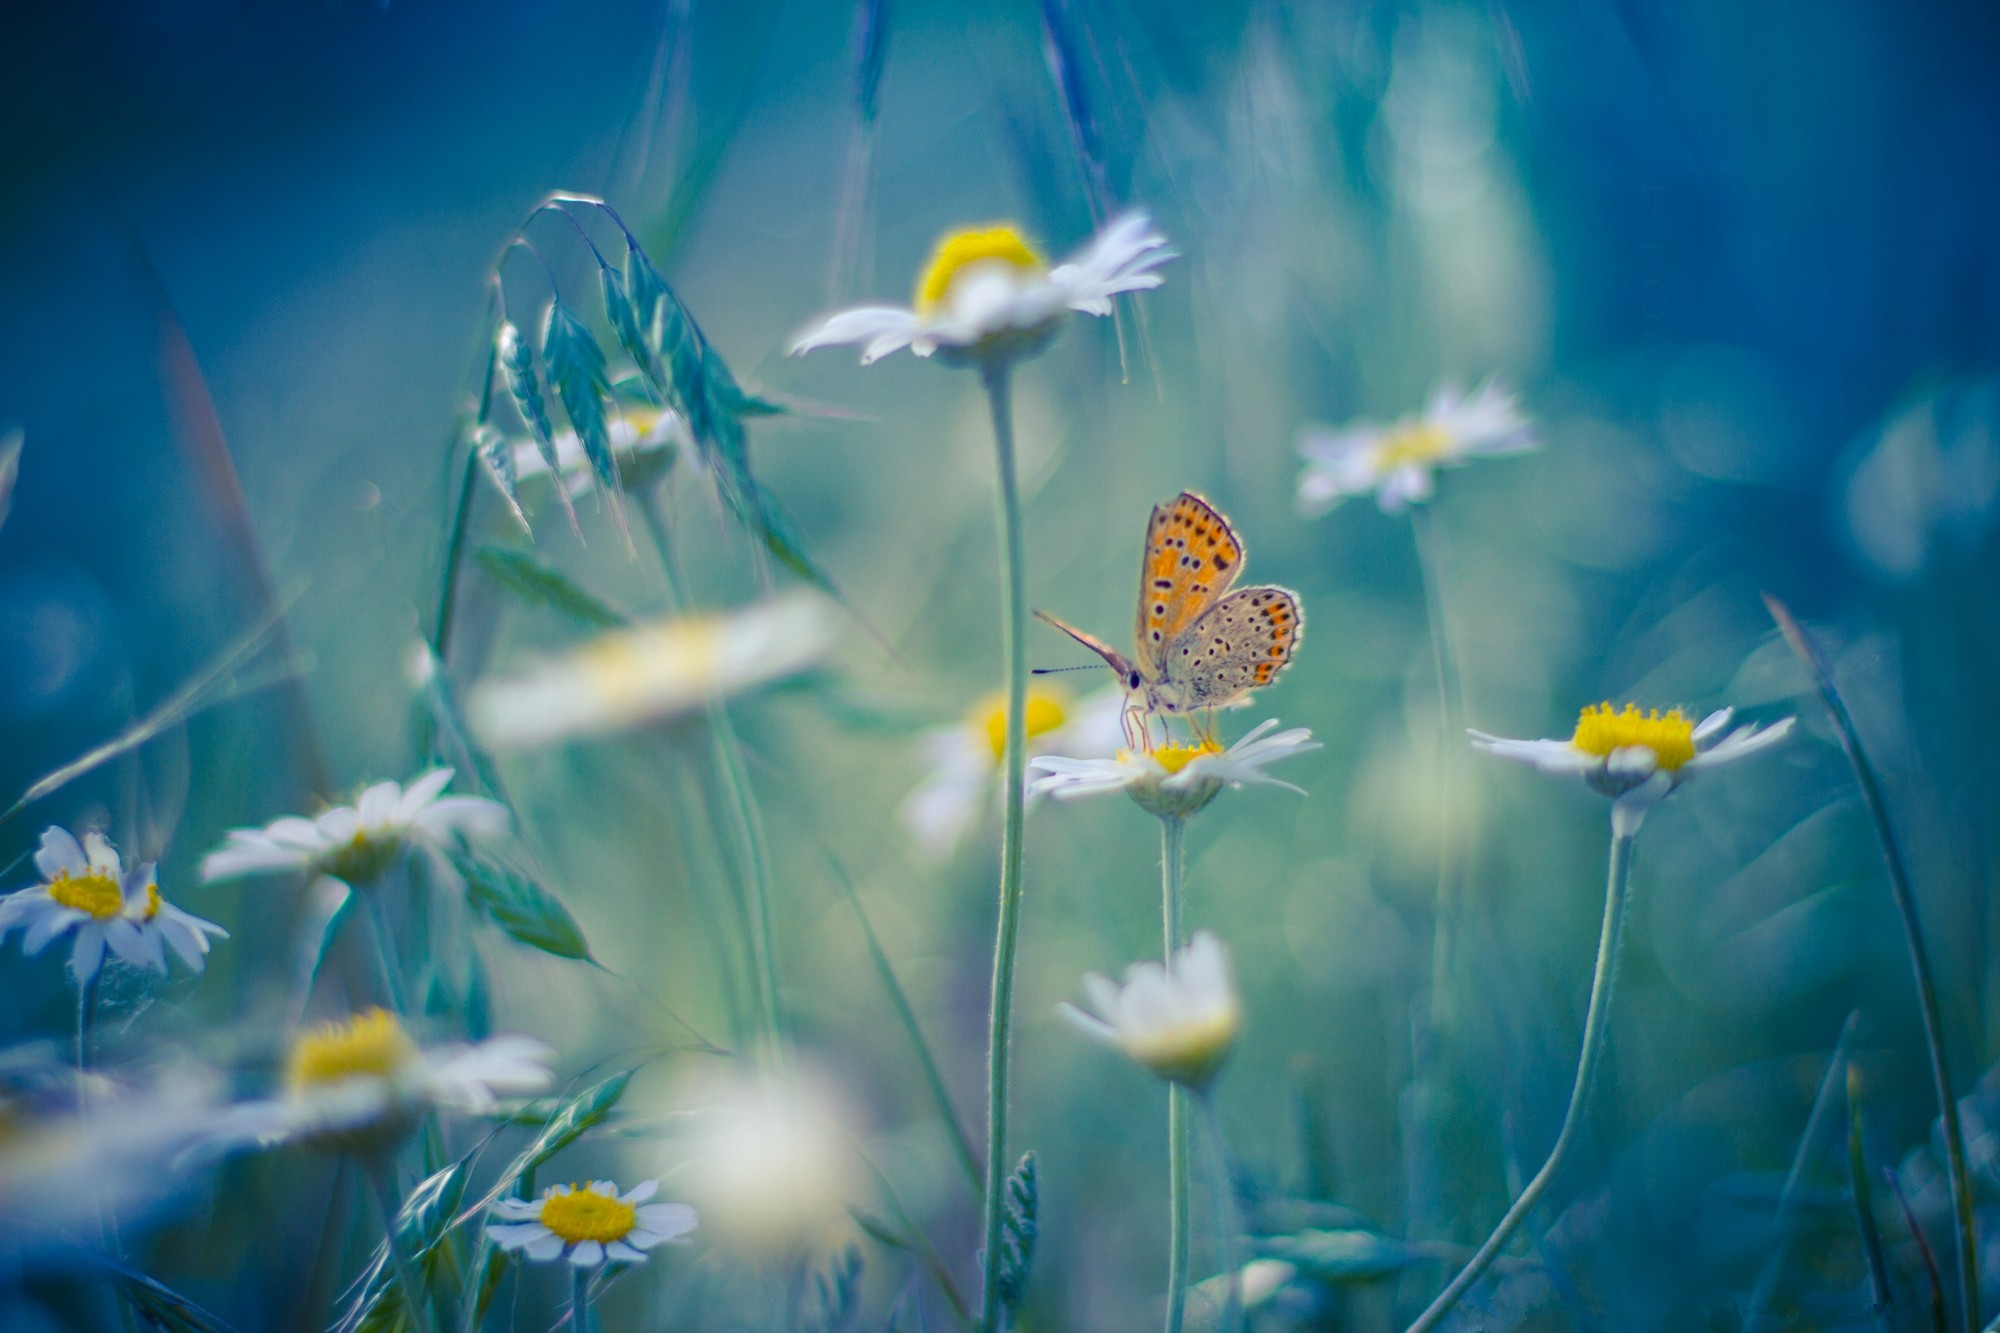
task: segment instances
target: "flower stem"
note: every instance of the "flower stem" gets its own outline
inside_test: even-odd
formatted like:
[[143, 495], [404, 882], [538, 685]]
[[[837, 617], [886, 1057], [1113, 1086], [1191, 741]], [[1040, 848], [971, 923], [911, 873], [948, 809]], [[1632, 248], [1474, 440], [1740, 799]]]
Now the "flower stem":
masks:
[[84, 1076], [89, 1065], [95, 1025], [96, 1003], [101, 971], [79, 984], [77, 994], [77, 1017], [75, 1043], [75, 1065], [77, 1077], [78, 1112], [84, 1111]]
[[[725, 706], [719, 698], [711, 698], [706, 708], [714, 760], [735, 839], [749, 907], [750, 948], [757, 989], [759, 1026], [765, 1058], [774, 1069], [783, 1061], [782, 1025], [771, 907], [771, 874], [769, 854], [757, 802], [742, 761], [741, 743]], [[641, 509], [660, 561], [670, 612], [683, 615], [690, 608], [678, 559], [662, 510], [661, 487], [656, 484], [648, 493]]]
[[1007, 702], [1003, 771], [1004, 812], [997, 925], [991, 995], [988, 1064], [988, 1131], [985, 1158], [983, 1284], [981, 1328], [987, 1333], [1001, 1333], [1005, 1319], [999, 1283], [1009, 1157], [1006, 1148], [1012, 997], [1022, 889], [1025, 754], [1026, 620], [1024, 557], [1008, 370], [1005, 362], [990, 362], [982, 367], [982, 385], [988, 397], [995, 439], [997, 471], [997, 517], [1001, 550], [1002, 630]]
[[[1165, 1326], [1167, 1333], [1180, 1333], [1184, 1323], [1190, 1242], [1189, 1094], [1179, 1083], [1170, 1083], [1168, 1090], [1169, 1178], [1169, 1256], [1168, 1293]], [[1185, 821], [1184, 817], [1161, 816], [1163, 958], [1168, 968], [1181, 942]]]
[[590, 1294], [591, 1270], [586, 1267], [572, 1267], [571, 1327], [572, 1333], [589, 1333], [590, 1321]]
[[1443, 592], [1439, 540], [1430, 507], [1416, 504], [1409, 509], [1424, 589], [1436, 681], [1439, 722], [1438, 821], [1438, 872], [1429, 1018], [1433, 1030], [1449, 1033], [1455, 1025], [1456, 1005], [1451, 983], [1456, 975], [1452, 954], [1461, 913], [1461, 895], [1452, 853], [1451, 823], [1456, 761], [1464, 745], [1463, 690], [1456, 651], [1450, 635]]
[[1794, 654], [1804, 663], [1833, 722], [1867, 807], [1887, 866], [1892, 896], [1901, 922], [1919, 1002], [1935, 1092], [1939, 1105], [1952, 1196], [1962, 1309], [1962, 1327], [1968, 1331], [1979, 1328], [1979, 1284], [1972, 1194], [1958, 1109], [1946, 1060], [1939, 1004], [1909, 875], [1881, 788], [1852, 718], [1822, 659], [1798, 622], [1781, 602], [1765, 593], [1766, 606]]
[[361, 1163], [384, 1230], [386, 1247], [403, 1291], [410, 1326], [428, 1328], [431, 1324], [424, 1286], [409, 1255], [404, 1250], [398, 1224], [398, 1208], [387, 1160], [377, 1157]]
[[457, 578], [466, 543], [478, 469], [478, 450], [467, 447], [440, 568], [431, 648], [440, 665], [446, 660], [456, 609]]
[[1234, 1187], [1228, 1168], [1228, 1155], [1211, 1084], [1198, 1099], [1206, 1131], [1208, 1154], [1211, 1160], [1212, 1186], [1219, 1262], [1227, 1276], [1227, 1296], [1223, 1318], [1216, 1326], [1222, 1333], [1235, 1333], [1242, 1324], [1242, 1261], [1239, 1251], [1241, 1227]]
[[1579, 1061], [1571, 1097], [1558, 1136], [1545, 1162], [1470, 1261], [1409, 1328], [1408, 1333], [1423, 1333], [1436, 1326], [1482, 1275], [1553, 1180], [1581, 1124], [1593, 1077], [1608, 1034], [1608, 1018], [1622, 937], [1633, 844], [1632, 834], [1614, 835], [1610, 845], [1605, 906]]
[[355, 890], [363, 899], [387, 1001], [392, 1012], [399, 1016], [407, 1016], [402, 991], [399, 966], [385, 907], [379, 893], [379, 885], [363, 890]]

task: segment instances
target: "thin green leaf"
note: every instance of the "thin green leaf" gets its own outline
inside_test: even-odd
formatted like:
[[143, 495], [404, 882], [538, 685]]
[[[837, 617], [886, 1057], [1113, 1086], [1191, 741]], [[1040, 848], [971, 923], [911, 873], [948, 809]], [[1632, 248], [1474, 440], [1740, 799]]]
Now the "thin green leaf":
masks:
[[585, 626], [593, 628], [611, 628], [628, 623], [628, 618], [532, 553], [493, 546], [481, 546], [474, 555], [483, 570], [504, 588], [523, 600], [556, 611]]
[[594, 961], [580, 927], [561, 902], [529, 878], [470, 856], [454, 854], [451, 861], [466, 882], [468, 902], [516, 941], [556, 956], [583, 961]]
[[20, 460], [23, 450], [25, 437], [22, 429], [16, 428], [0, 436], [0, 526], [4, 526], [10, 510], [12, 496], [18, 477]]
[[155, 1279], [110, 1259], [103, 1261], [121, 1295], [153, 1326], [168, 1333], [235, 1333], [233, 1326]]

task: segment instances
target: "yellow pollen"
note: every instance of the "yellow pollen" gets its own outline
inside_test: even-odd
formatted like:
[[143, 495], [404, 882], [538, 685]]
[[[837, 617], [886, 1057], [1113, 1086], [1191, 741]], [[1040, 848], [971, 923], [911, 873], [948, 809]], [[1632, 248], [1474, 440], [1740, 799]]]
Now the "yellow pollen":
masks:
[[[1031, 740], [1054, 731], [1064, 724], [1066, 715], [1061, 697], [1051, 692], [1031, 689], [1027, 695], [1025, 707], [1025, 737]], [[983, 701], [975, 713], [989, 743], [994, 760], [998, 762], [1004, 758], [1007, 720], [1006, 700], [1003, 696], [996, 694]]]
[[101, 872], [93, 870], [76, 877], [67, 872], [59, 872], [48, 884], [47, 891], [51, 899], [63, 906], [86, 913], [101, 921], [121, 914], [124, 906], [123, 890], [116, 880]]
[[295, 1039], [287, 1062], [286, 1086], [293, 1091], [355, 1077], [391, 1077], [418, 1055], [417, 1048], [392, 1014], [375, 1007], [345, 1021], [332, 1022], [307, 1031]]
[[949, 233], [938, 242], [918, 284], [914, 305], [919, 314], [929, 315], [946, 299], [954, 282], [970, 266], [989, 263], [1004, 264], [1024, 273], [1039, 273], [1046, 267], [1043, 260], [1012, 225], [1003, 223], [985, 229], [963, 229]]
[[1411, 464], [1428, 464], [1438, 461], [1450, 452], [1454, 440], [1448, 431], [1437, 425], [1424, 421], [1416, 421], [1393, 429], [1384, 436], [1378, 446], [1377, 458], [1378, 466], [1385, 469]]
[[1644, 748], [1652, 751], [1659, 769], [1676, 771], [1694, 757], [1693, 724], [1677, 707], [1662, 715], [1657, 709], [1645, 714], [1629, 702], [1620, 712], [1607, 702], [1583, 708], [1571, 743], [1574, 748], [1590, 755], [1607, 756], [1621, 748]]
[[608, 1242], [622, 1240], [636, 1225], [636, 1209], [629, 1204], [579, 1185], [573, 1185], [570, 1194], [550, 1194], [542, 1202], [540, 1222], [567, 1244], [589, 1241]]
[[145, 905], [140, 918], [145, 921], [151, 921], [160, 911], [162, 900], [156, 883], [149, 883], [147, 887]]
[[1213, 741], [1203, 740], [1200, 744], [1191, 746], [1179, 745], [1165, 745], [1152, 751], [1152, 756], [1171, 776], [1180, 773], [1195, 759], [1204, 755], [1222, 753], [1222, 748]]

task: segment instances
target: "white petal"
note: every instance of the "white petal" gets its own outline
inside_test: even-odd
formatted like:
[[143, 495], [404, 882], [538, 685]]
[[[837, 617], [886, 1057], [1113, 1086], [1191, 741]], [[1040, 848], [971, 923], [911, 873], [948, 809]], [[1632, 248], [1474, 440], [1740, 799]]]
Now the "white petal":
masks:
[[86, 984], [95, 977], [102, 963], [106, 942], [104, 928], [93, 921], [78, 928], [71, 958], [71, 967], [79, 984]]
[[562, 1253], [564, 1244], [559, 1236], [550, 1231], [546, 1236], [529, 1241], [524, 1248], [524, 1252], [530, 1260], [540, 1262], [555, 1261]]
[[546, 1227], [534, 1222], [489, 1224], [487, 1234], [495, 1244], [506, 1250], [518, 1249], [543, 1236], [554, 1235]]
[[45, 879], [52, 879], [61, 874], [81, 875], [88, 871], [89, 862], [76, 838], [66, 830], [56, 826], [49, 826], [41, 835], [39, 848], [34, 857], [35, 866]]
[[570, 1251], [568, 1262], [575, 1267], [592, 1267], [602, 1264], [605, 1254], [603, 1244], [594, 1240], [585, 1240], [580, 1242]]
[[123, 880], [122, 860], [115, 849], [101, 832], [92, 831], [85, 834], [83, 845], [90, 869], [103, 873], [114, 880]]
[[[647, 1245], [674, 1241], [693, 1232], [699, 1224], [699, 1215], [694, 1207], [685, 1203], [648, 1204], [636, 1210], [639, 1225], [649, 1237]], [[628, 1233], [627, 1240], [637, 1244], [635, 1238], [639, 1232]]]
[[412, 823], [448, 786], [454, 775], [454, 770], [449, 767], [441, 767], [426, 772], [403, 790], [396, 807], [397, 821], [404, 824]]
[[85, 913], [56, 904], [51, 900], [48, 904], [48, 910], [36, 916], [28, 926], [22, 942], [23, 953], [29, 956], [37, 955], [54, 939], [70, 928], [90, 919]]
[[643, 1263], [647, 1255], [623, 1241], [615, 1240], [608, 1243], [605, 1248], [607, 1261], [625, 1263]]
[[881, 306], [854, 308], [837, 313], [796, 338], [790, 350], [794, 356], [824, 346], [863, 343], [869, 344], [863, 363], [907, 344], [919, 325], [916, 313], [906, 308]]
[[629, 1205], [638, 1205], [652, 1198], [659, 1190], [659, 1180], [649, 1179], [639, 1183], [621, 1197], [621, 1201]]

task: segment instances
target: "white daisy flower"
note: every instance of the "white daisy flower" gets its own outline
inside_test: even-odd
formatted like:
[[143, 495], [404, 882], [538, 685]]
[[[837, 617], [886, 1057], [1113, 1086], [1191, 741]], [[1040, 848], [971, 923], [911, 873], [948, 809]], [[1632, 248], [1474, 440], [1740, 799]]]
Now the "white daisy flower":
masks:
[[[926, 732], [918, 742], [928, 772], [899, 808], [898, 815], [923, 854], [935, 860], [950, 855], [977, 818], [983, 803], [999, 790], [1005, 744], [1006, 702], [1003, 693], [986, 696], [962, 721]], [[1124, 691], [1113, 685], [1072, 704], [1061, 691], [1036, 685], [1028, 691], [1024, 721], [1030, 754], [1058, 751], [1087, 755], [1105, 755], [1114, 752], [1123, 736]]]
[[1042, 774], [1030, 783], [1030, 794], [1048, 793], [1059, 799], [1124, 791], [1149, 812], [1164, 817], [1184, 817], [1203, 809], [1224, 786], [1273, 785], [1304, 794], [1303, 789], [1269, 775], [1263, 770], [1280, 760], [1322, 748], [1305, 727], [1269, 734], [1279, 721], [1267, 718], [1226, 750], [1206, 737], [1193, 745], [1166, 745], [1136, 754], [1123, 748], [1110, 760], [1041, 755], [1029, 760], [1029, 768]]
[[1302, 432], [1298, 447], [1307, 464], [1299, 479], [1297, 497], [1300, 510], [1309, 516], [1324, 513], [1351, 496], [1374, 492], [1382, 512], [1394, 513], [1432, 497], [1436, 469], [1460, 465], [1474, 456], [1520, 453], [1540, 447], [1530, 423], [1520, 412], [1515, 397], [1490, 380], [1467, 397], [1448, 384], [1435, 389], [1426, 410], [1386, 426], [1364, 420], [1335, 431], [1311, 427]]
[[1064, 1002], [1058, 1011], [1085, 1034], [1122, 1052], [1157, 1076], [1199, 1091], [1207, 1086], [1229, 1054], [1241, 1023], [1240, 1005], [1232, 983], [1227, 953], [1212, 932], [1201, 931], [1165, 965], [1149, 961], [1128, 967], [1122, 987], [1095, 973], [1085, 976], [1082, 983], [1092, 1014]]
[[423, 852], [449, 878], [447, 852], [466, 842], [489, 841], [506, 835], [510, 820], [505, 806], [481, 797], [441, 795], [455, 773], [450, 767], [427, 772], [405, 788], [391, 780], [366, 787], [354, 805], [333, 807], [313, 819], [287, 815], [262, 828], [230, 830], [223, 846], [203, 859], [202, 874], [208, 882], [282, 871], [329, 875], [359, 889], [374, 884], [412, 848]]
[[481, 1115], [495, 1110], [498, 1096], [538, 1094], [552, 1082], [553, 1050], [541, 1041], [521, 1035], [498, 1036], [479, 1043], [420, 1048], [392, 1013], [374, 1007], [350, 1018], [306, 1029], [293, 1040], [287, 1056], [281, 1096], [242, 1104], [226, 1115], [217, 1136], [225, 1142], [299, 1142], [360, 1152], [378, 1150], [398, 1143], [431, 1107], [450, 1107]]
[[100, 832], [87, 832], [81, 843], [67, 831], [53, 825], [43, 832], [34, 861], [45, 882], [0, 898], [0, 939], [16, 927], [23, 929], [22, 951], [32, 957], [65, 932], [74, 934], [70, 964], [80, 987], [97, 976], [107, 948], [128, 964], [167, 973], [166, 949], [170, 947], [193, 971], [203, 971], [210, 937], [228, 938], [228, 931], [166, 902], [159, 892], [152, 862], [135, 863], [128, 871], [117, 851]]
[[494, 1205], [497, 1221], [489, 1223], [488, 1234], [501, 1249], [522, 1252], [530, 1261], [545, 1262], [563, 1259], [580, 1269], [610, 1263], [641, 1264], [649, 1250], [662, 1243], [684, 1242], [700, 1221], [695, 1208], [683, 1203], [648, 1204], [660, 1186], [657, 1180], [646, 1180], [621, 1196], [612, 1181], [593, 1181], [583, 1185], [557, 1185], [547, 1188], [537, 1200], [507, 1199]]
[[[695, 456], [685, 418], [673, 410], [626, 405], [607, 422], [607, 435], [625, 487], [635, 489], [683, 453], [692, 460]], [[594, 484], [594, 469], [574, 429], [557, 433], [553, 439], [562, 484], [572, 497], [583, 496]], [[510, 438], [504, 442], [517, 484], [548, 476], [550, 468], [536, 439]], [[489, 476], [494, 467], [487, 461]]]
[[815, 1072], [794, 1067], [785, 1072], [713, 1069], [702, 1074], [677, 1099], [676, 1124], [686, 1135], [676, 1141], [675, 1190], [698, 1208], [704, 1229], [723, 1249], [761, 1263], [797, 1253], [801, 1247], [830, 1245], [852, 1229], [850, 1206], [868, 1188], [856, 1157], [854, 1118], [844, 1096]]
[[861, 344], [863, 365], [904, 347], [925, 358], [939, 351], [949, 364], [1015, 359], [1038, 351], [1057, 330], [1068, 311], [1109, 316], [1115, 294], [1158, 287], [1163, 279], [1154, 269], [1176, 256], [1143, 213], [1129, 213], [1112, 222], [1068, 262], [1051, 268], [1012, 224], [951, 231], [938, 242], [917, 287], [913, 308], [874, 306], [842, 310], [799, 337], [792, 347], [794, 355], [828, 345]]
[[1530, 764], [1545, 772], [1579, 775], [1595, 790], [1614, 799], [1613, 830], [1619, 837], [1634, 834], [1650, 808], [1698, 771], [1747, 756], [1784, 739], [1795, 721], [1787, 717], [1764, 729], [1754, 724], [1730, 729], [1734, 709], [1721, 708], [1696, 725], [1678, 709], [1645, 713], [1629, 702], [1620, 712], [1607, 702], [1583, 708], [1571, 739], [1513, 740], [1471, 731], [1475, 745], [1491, 753]]
[[803, 671], [818, 662], [830, 649], [838, 622], [834, 603], [819, 594], [802, 591], [781, 595], [727, 614], [689, 616], [608, 632], [567, 653], [517, 674], [479, 682], [468, 699], [468, 719], [483, 742], [493, 749], [526, 748], [578, 736], [612, 732], [690, 712], [720, 698]]

